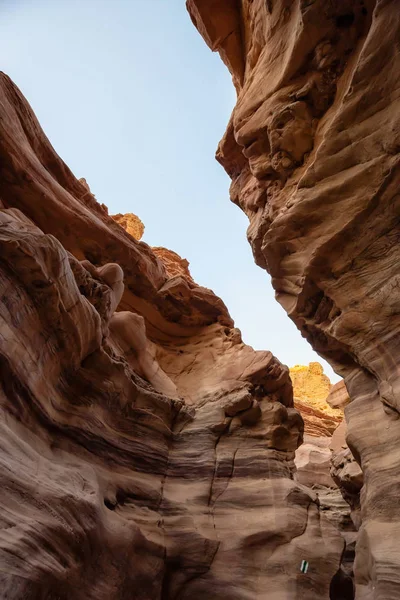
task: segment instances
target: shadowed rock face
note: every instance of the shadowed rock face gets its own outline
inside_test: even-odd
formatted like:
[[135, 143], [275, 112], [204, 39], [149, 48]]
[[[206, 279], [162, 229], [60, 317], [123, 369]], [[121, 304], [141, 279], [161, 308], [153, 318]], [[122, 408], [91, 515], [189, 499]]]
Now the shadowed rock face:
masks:
[[[216, 156], [232, 178], [231, 198], [249, 217], [248, 237], [257, 263], [270, 272], [277, 299], [310, 343], [344, 378], [352, 402], [346, 409], [349, 445], [362, 467], [365, 483], [361, 497], [362, 524], [356, 555], [357, 599], [400, 598], [400, 554], [395, 546], [400, 533], [400, 506], [397, 499], [400, 476], [398, 441], [400, 436], [399, 319], [399, 164], [400, 132], [398, 80], [400, 65], [398, 42], [400, 34], [400, 12], [397, 0], [345, 0], [337, 3], [323, 0], [255, 0], [227, 1], [188, 0], [187, 6], [201, 34], [212, 48], [219, 51], [233, 74], [239, 97], [226, 133], [219, 146]], [[224, 11], [231, 25], [229, 38], [222, 25]]]
[[[332, 579], [338, 571], [344, 543], [334, 526], [320, 512], [317, 495], [294, 480], [294, 452], [303, 439], [303, 421], [294, 406], [289, 371], [269, 351], [257, 352], [244, 344], [223, 303], [209, 290], [197, 286], [185, 273], [172, 277], [151, 249], [125, 232], [95, 200], [87, 185], [75, 178], [50, 145], [25, 99], [3, 73], [0, 77], [0, 374], [0, 591], [6, 600], [152, 600], [210, 598], [287, 600], [328, 598]], [[310, 562], [307, 574], [299, 572], [302, 559]]]

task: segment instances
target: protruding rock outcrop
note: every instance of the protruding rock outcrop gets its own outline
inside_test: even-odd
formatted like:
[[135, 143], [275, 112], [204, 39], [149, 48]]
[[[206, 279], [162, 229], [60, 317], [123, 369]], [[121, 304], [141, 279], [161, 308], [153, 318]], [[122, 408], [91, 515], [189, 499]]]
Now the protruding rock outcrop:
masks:
[[324, 374], [322, 365], [317, 362], [311, 362], [308, 366], [300, 365], [296, 365], [290, 369], [290, 374], [293, 385], [293, 389], [294, 397], [312, 404], [317, 408], [329, 411], [329, 406], [325, 402], [330, 392], [332, 385], [328, 377]]
[[156, 256], [162, 261], [165, 266], [167, 273], [169, 277], [182, 276], [187, 279], [191, 280], [193, 282], [189, 269], [189, 262], [185, 259], [182, 258], [175, 252], [162, 247], [153, 247], [152, 249]]
[[[152, 250], [157, 257], [161, 260], [165, 267], [168, 278], [172, 278], [178, 276], [182, 276], [194, 284], [194, 281], [191, 276], [189, 269], [189, 263], [186, 259], [182, 259], [176, 252], [163, 247], [152, 247]], [[145, 226], [139, 217], [131, 213], [125, 214], [118, 214], [111, 217], [136, 240], [141, 240], [144, 233]]]
[[[85, 183], [76, 179], [51, 146], [25, 99], [7, 76], [0, 74], [0, 125], [0, 392], [1, 416], [0, 483], [0, 590], [7, 600], [88, 600], [231, 598], [310, 599], [328, 598], [333, 577], [338, 571], [344, 543], [335, 526], [322, 514], [316, 493], [294, 480], [294, 454], [303, 437], [303, 420], [294, 406], [289, 371], [269, 351], [256, 352], [244, 343], [223, 302], [184, 274], [173, 276], [148, 245], [133, 239], [97, 202]], [[306, 574], [299, 570], [303, 559], [309, 564]]]
[[348, 0], [333, 3], [324, 0], [218, 1], [188, 0], [187, 6], [200, 33], [212, 48], [219, 51], [231, 70], [239, 97], [216, 156], [232, 179], [231, 198], [249, 217], [248, 236], [256, 262], [270, 272], [277, 299], [313, 347], [343, 376], [352, 402], [346, 409], [349, 446], [365, 474], [361, 502], [362, 523], [356, 553], [357, 600], [397, 600], [400, 596], [400, 555], [395, 542], [400, 536], [400, 506], [398, 500], [400, 469], [397, 446], [400, 435], [400, 408], [399, 345], [400, 316], [398, 287], [400, 263], [399, 230], [400, 201], [398, 191], [399, 172], [400, 124], [398, 92], [400, 17], [398, 0]]
[[142, 239], [144, 233], [145, 227], [143, 223], [138, 216], [132, 213], [128, 213], [124, 214], [119, 213], [111, 217], [122, 227], [135, 239], [139, 241]]
[[293, 390], [295, 406], [302, 414], [305, 424], [305, 433], [313, 437], [320, 436], [331, 436], [343, 419], [343, 412], [341, 409], [333, 408], [327, 401], [333, 387], [328, 377], [323, 373], [323, 369], [320, 363], [316, 362], [311, 362], [308, 366], [298, 365], [290, 368], [290, 375], [293, 385]]

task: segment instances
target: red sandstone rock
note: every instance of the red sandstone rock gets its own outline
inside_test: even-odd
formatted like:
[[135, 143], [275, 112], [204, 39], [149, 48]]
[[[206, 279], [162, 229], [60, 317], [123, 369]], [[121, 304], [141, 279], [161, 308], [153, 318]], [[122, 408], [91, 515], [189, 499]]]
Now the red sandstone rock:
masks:
[[295, 464], [297, 469], [296, 476], [296, 480], [310, 488], [314, 486], [321, 486], [334, 488], [336, 486], [330, 474], [331, 462], [330, 437], [317, 437], [310, 435], [306, 435], [303, 444], [297, 449], [296, 453]]
[[[0, 75], [0, 167], [0, 407], [0, 590], [7, 600], [45, 599], [80, 600], [153, 600], [210, 598], [286, 600], [328, 598], [330, 582], [339, 568], [344, 541], [334, 526], [320, 512], [317, 495], [294, 480], [294, 455], [303, 435], [303, 420], [294, 407], [289, 371], [269, 352], [256, 352], [244, 343], [221, 300], [185, 276], [168, 277], [167, 270], [148, 245], [135, 241], [99, 206], [85, 184], [75, 178], [50, 145], [23, 96], [6, 76]], [[299, 572], [302, 559], [309, 561], [308, 574]]]
[[[208, 44], [219, 52], [233, 74], [238, 93], [237, 103], [216, 155], [232, 179], [231, 198], [249, 217], [248, 236], [256, 262], [270, 273], [277, 298], [302, 333], [344, 378], [351, 402], [346, 409], [349, 446], [363, 470], [365, 482], [361, 497], [362, 524], [356, 554], [356, 600], [397, 600], [400, 596], [400, 555], [395, 542], [400, 536], [400, 508], [397, 491], [400, 483], [400, 465], [397, 448], [400, 434], [399, 311], [399, 171], [400, 125], [398, 93], [400, 12], [397, 0], [346, 0], [339, 2], [293, 0], [241, 0], [239, 17], [230, 0], [219, 0], [215, 18], [210, 1], [190, 0], [187, 4], [193, 20]], [[238, 40], [228, 51], [224, 40], [224, 13]]]
[[162, 247], [153, 247], [152, 249], [155, 254], [163, 263], [166, 269], [166, 271], [169, 277], [182, 276], [194, 283], [189, 270], [189, 262], [185, 259], [183, 259], [175, 252]]
[[345, 406], [350, 403], [350, 398], [348, 394], [346, 386], [343, 380], [335, 384], [331, 389], [326, 401], [333, 409], [344, 409]]
[[[189, 262], [185, 259], [183, 259], [175, 252], [162, 247], [152, 247], [153, 252], [161, 261], [165, 267], [168, 278], [171, 278], [177, 276], [183, 276], [194, 284], [195, 284], [189, 271]], [[131, 213], [123, 214], [112, 215], [112, 218], [126, 231], [136, 240], [141, 240], [145, 227], [141, 220], [135, 215]], [[81, 179], [80, 181], [85, 181], [86, 186], [86, 181]]]

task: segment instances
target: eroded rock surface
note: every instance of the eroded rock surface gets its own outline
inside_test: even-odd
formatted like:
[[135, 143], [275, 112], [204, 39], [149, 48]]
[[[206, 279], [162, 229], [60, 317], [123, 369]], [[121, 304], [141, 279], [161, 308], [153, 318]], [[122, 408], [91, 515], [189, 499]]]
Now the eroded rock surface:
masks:
[[297, 398], [308, 401], [310, 403], [314, 403], [316, 407], [329, 410], [329, 406], [326, 405], [325, 401], [329, 394], [332, 386], [328, 376], [324, 374], [322, 365], [317, 362], [312, 362], [307, 365], [296, 365], [290, 368], [290, 374], [293, 385], [294, 395]]
[[[257, 352], [245, 345], [222, 300], [186, 276], [172, 276], [148, 245], [135, 240], [99, 205], [85, 182], [76, 179], [52, 148], [25, 99], [6, 75], [0, 74], [0, 289], [0, 428], [0, 591], [6, 600], [153, 600], [209, 598], [288, 600], [328, 598], [332, 581], [339, 568], [344, 543], [334, 524], [322, 514], [316, 493], [294, 480], [294, 455], [303, 435], [303, 420], [294, 406], [289, 371], [269, 352]], [[309, 562], [307, 574], [299, 571], [302, 559]]]
[[398, 193], [400, 134], [398, 78], [400, 64], [398, 41], [400, 34], [400, 12], [397, 0], [346, 0], [342, 2], [270, 0], [217, 1], [187, 0], [191, 17], [208, 44], [220, 53], [232, 72], [239, 98], [216, 156], [232, 178], [231, 198], [249, 217], [248, 237], [257, 263], [270, 272], [278, 300], [309, 342], [343, 376], [352, 402], [346, 408], [349, 446], [365, 474], [361, 498], [362, 523], [357, 544], [355, 573], [358, 600], [395, 600], [400, 597], [400, 553], [396, 545], [400, 532], [400, 506], [398, 502], [400, 471], [397, 448], [400, 435], [399, 321], [399, 224], [400, 202]]
[[[161, 260], [165, 267], [168, 278], [172, 278], [178, 276], [182, 276], [194, 283], [189, 270], [189, 262], [185, 259], [181, 258], [176, 252], [163, 247], [152, 247], [153, 253]], [[122, 214], [112, 215], [112, 218], [126, 231], [135, 239], [139, 241], [143, 237], [145, 226], [138, 216], [132, 213]]]
[[290, 376], [293, 384], [294, 404], [296, 408], [300, 411], [303, 417], [305, 425], [305, 433], [314, 438], [318, 436], [326, 437], [330, 437], [342, 421], [343, 417], [343, 409], [331, 406], [327, 401], [333, 387], [328, 377], [323, 373], [323, 369], [321, 364], [317, 362], [311, 362], [308, 366], [302, 365], [296, 365], [290, 369]]
[[138, 216], [132, 213], [128, 213], [124, 214], [119, 213], [111, 217], [128, 232], [132, 237], [138, 241], [142, 239], [144, 233], [145, 227], [143, 223]]
[[182, 276], [192, 281], [193, 282], [189, 269], [189, 262], [185, 259], [181, 258], [177, 253], [171, 250], [167, 249], [163, 247], [153, 247], [152, 249], [155, 254], [163, 263], [166, 269], [167, 273], [169, 277]]

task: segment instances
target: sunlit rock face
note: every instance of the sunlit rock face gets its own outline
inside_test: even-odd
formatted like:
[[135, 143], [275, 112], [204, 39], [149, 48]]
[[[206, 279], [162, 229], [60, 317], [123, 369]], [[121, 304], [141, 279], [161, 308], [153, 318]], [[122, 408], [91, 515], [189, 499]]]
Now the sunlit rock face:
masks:
[[132, 213], [128, 213], [124, 214], [119, 213], [111, 217], [128, 232], [132, 237], [138, 241], [142, 239], [144, 233], [145, 227], [143, 223], [138, 216]]
[[327, 402], [333, 387], [329, 379], [323, 372], [323, 368], [321, 364], [317, 362], [311, 362], [308, 366], [304, 365], [296, 365], [290, 369], [290, 375], [292, 382], [295, 407], [299, 410], [303, 417], [305, 425], [305, 433], [313, 437], [322, 436], [331, 436], [343, 419], [343, 410], [340, 408], [333, 407]]
[[[286, 600], [327, 598], [339, 568], [344, 542], [334, 525], [322, 515], [316, 493], [295, 480], [294, 454], [303, 437], [303, 420], [294, 406], [289, 371], [269, 351], [256, 352], [244, 343], [223, 302], [184, 274], [174, 276], [147, 244], [136, 240], [99, 205], [84, 180], [78, 181], [52, 148], [24, 97], [6, 75], [0, 74], [0, 168], [0, 428], [0, 597], [9, 600], [152, 600], [213, 598]], [[299, 568], [304, 559], [310, 565], [304, 574]]]
[[317, 362], [312, 362], [307, 365], [296, 365], [290, 368], [290, 375], [292, 380], [294, 391], [294, 397], [316, 403], [317, 406], [325, 409], [329, 409], [325, 402], [330, 392], [332, 385], [327, 375], [324, 374], [322, 365]]
[[[345, 0], [337, 3], [323, 0], [257, 0], [220, 1], [187, 0], [190, 15], [210, 47], [219, 51], [233, 74], [238, 97], [227, 131], [219, 146], [216, 156], [232, 178], [231, 198], [249, 217], [248, 237], [257, 263], [270, 272], [277, 299], [310, 343], [344, 378], [352, 402], [346, 409], [349, 445], [364, 472], [364, 485], [361, 495], [362, 524], [356, 554], [357, 600], [395, 600], [400, 597], [400, 554], [396, 544], [400, 534], [400, 505], [397, 498], [400, 481], [400, 458], [399, 453], [400, 419], [399, 339], [400, 309], [398, 288], [400, 267], [399, 224], [400, 202], [398, 193], [400, 139], [398, 77], [400, 66], [398, 43], [400, 32], [400, 12], [397, 0]], [[227, 32], [222, 16], [224, 12], [230, 25]]]

